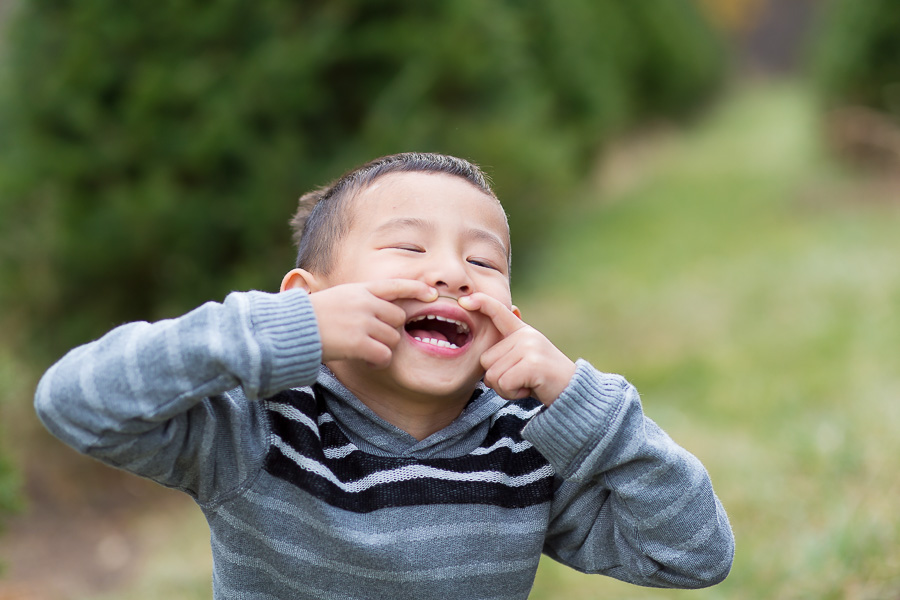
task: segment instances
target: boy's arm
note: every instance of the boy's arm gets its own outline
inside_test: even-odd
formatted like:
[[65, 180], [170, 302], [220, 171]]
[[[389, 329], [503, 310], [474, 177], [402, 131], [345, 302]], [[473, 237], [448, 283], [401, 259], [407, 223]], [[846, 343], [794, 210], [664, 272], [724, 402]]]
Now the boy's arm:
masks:
[[600, 373], [585, 361], [578, 361], [577, 372], [559, 398], [528, 424], [522, 434], [551, 462], [561, 480], [555, 499], [544, 552], [550, 556], [583, 572], [600, 573], [644, 586], [696, 588], [716, 584], [727, 576], [733, 559], [734, 539], [725, 511], [715, 495], [705, 469], [697, 459], [670, 439], [657, 425], [643, 415], [637, 391], [620, 376]]
[[583, 360], [575, 364], [538, 331], [522, 322], [509, 308], [485, 294], [477, 293], [460, 299], [460, 306], [487, 314], [504, 338], [482, 355], [486, 383], [508, 400], [531, 395], [549, 407], [528, 424], [522, 434], [547, 458], [562, 481], [556, 493], [544, 552], [580, 571], [605, 574], [641, 585], [663, 587], [703, 587], [719, 582], [729, 573], [735, 544], [727, 516], [714, 493], [708, 475], [698, 460], [671, 440], [658, 426], [644, 416], [637, 391], [620, 376], [600, 373]]
[[282, 293], [244, 292], [230, 294], [223, 303], [208, 303], [179, 318], [155, 323], [131, 323], [118, 327], [99, 339], [71, 351], [45, 373], [36, 391], [35, 408], [50, 432], [75, 448], [108, 463], [189, 492], [202, 501], [209, 501], [214, 492], [237, 487], [249, 476], [264, 451], [265, 416], [256, 400], [287, 388], [314, 383], [322, 354], [315, 317], [308, 296], [299, 290]]

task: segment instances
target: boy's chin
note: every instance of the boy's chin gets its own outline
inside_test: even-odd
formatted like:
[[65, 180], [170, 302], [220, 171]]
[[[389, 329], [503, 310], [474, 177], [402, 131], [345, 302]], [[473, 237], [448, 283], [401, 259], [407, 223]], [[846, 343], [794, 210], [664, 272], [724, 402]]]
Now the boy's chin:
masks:
[[479, 369], [466, 373], [461, 373], [459, 369], [449, 369], [445, 366], [429, 368], [425, 365], [421, 364], [405, 369], [403, 365], [393, 364], [389, 370], [392, 379], [399, 387], [421, 397], [432, 397], [436, 400], [443, 399], [451, 400], [468, 399], [476, 388], [483, 375], [483, 371]]
[[407, 348], [398, 348], [395, 352], [392, 361], [387, 367], [377, 368], [358, 360], [332, 362], [327, 364], [343, 383], [358, 393], [384, 395], [386, 401], [391, 396], [397, 401], [409, 400], [419, 403], [451, 403], [468, 401], [484, 374], [479, 360], [473, 356], [458, 360], [448, 360], [422, 354]]

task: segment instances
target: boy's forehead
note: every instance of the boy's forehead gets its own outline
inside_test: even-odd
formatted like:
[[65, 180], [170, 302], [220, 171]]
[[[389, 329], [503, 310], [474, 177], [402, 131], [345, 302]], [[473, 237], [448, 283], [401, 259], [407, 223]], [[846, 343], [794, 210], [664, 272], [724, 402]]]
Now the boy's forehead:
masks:
[[499, 201], [462, 177], [444, 173], [418, 172], [397, 172], [383, 175], [357, 192], [353, 201], [356, 224], [367, 223], [374, 226], [373, 218], [377, 219], [379, 215], [388, 218], [400, 216], [407, 212], [416, 211], [446, 210], [455, 205], [481, 204], [484, 208], [485, 216], [489, 216], [494, 225], [503, 231], [504, 237], [508, 238], [508, 225], [505, 213]]

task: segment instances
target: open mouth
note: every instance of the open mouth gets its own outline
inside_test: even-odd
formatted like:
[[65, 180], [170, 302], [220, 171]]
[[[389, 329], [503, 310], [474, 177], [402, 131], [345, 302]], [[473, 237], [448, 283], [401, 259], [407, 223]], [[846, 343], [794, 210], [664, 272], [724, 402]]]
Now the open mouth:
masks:
[[455, 349], [461, 348], [471, 339], [470, 327], [464, 322], [438, 315], [428, 314], [415, 317], [405, 324], [405, 329], [409, 335], [418, 341], [440, 347]]

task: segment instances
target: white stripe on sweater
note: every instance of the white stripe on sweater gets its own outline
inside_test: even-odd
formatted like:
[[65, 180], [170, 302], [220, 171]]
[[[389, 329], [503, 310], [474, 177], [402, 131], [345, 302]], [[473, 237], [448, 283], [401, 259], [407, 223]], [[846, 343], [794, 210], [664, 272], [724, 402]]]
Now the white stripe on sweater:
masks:
[[[266, 404], [268, 410], [278, 413], [290, 420], [301, 424], [307, 427], [317, 438], [321, 440], [321, 435], [318, 426], [328, 422], [334, 422], [330, 414], [324, 413], [319, 416], [316, 423], [304, 413], [295, 407], [291, 405], [283, 403], [268, 401]], [[326, 457], [330, 459], [338, 459], [346, 457], [354, 451], [358, 449], [355, 445], [349, 443], [339, 447], [324, 447], [323, 451]]]
[[268, 409], [281, 415], [292, 421], [302, 424], [312, 431], [317, 438], [321, 439], [320, 433], [318, 427], [315, 422], [303, 412], [288, 404], [269, 401], [265, 403]]
[[[295, 422], [303, 424], [308, 428], [321, 440], [321, 436], [316, 424], [304, 413], [292, 405], [267, 400], [266, 405], [268, 409], [281, 415]], [[485, 455], [502, 447], [510, 448], [515, 454], [533, 447], [531, 443], [527, 441], [514, 442], [510, 437], [503, 437], [488, 448], [477, 448], [469, 454], [474, 455]], [[358, 448], [351, 443], [337, 448], [324, 448], [325, 457], [332, 459], [345, 457]], [[497, 412], [497, 416], [508, 414], [514, 414], [520, 418], [528, 419], [541, 409], [538, 407], [530, 411], [525, 411], [515, 406], [509, 406]], [[317, 425], [335, 421], [329, 413], [323, 413], [317, 417]]]
[[356, 481], [344, 482], [337, 478], [332, 471], [320, 463], [299, 453], [275, 434], [272, 442], [284, 455], [303, 469], [326, 479], [346, 492], [355, 493], [361, 492], [377, 485], [428, 478], [450, 481], [496, 483], [512, 487], [522, 487], [553, 475], [553, 468], [548, 464], [531, 472], [518, 476], [512, 476], [499, 471], [458, 472], [418, 464], [406, 465], [395, 469], [375, 472]]
[[485, 448], [479, 447], [474, 450], [469, 454], [476, 455], [484, 455], [503, 447], [506, 447], [511, 449], [513, 453], [521, 452], [533, 447], [531, 443], [526, 440], [519, 442], [514, 442], [510, 437], [503, 437], [489, 447]]
[[339, 459], [344, 458], [358, 449], [354, 444], [350, 443], [339, 447], [331, 447], [323, 448], [323, 451], [326, 458], [331, 459]]
[[509, 404], [500, 410], [495, 414], [495, 418], [497, 418], [510, 414], [527, 421], [537, 414], [544, 407], [541, 405], [530, 410], [526, 410], [514, 404]]

